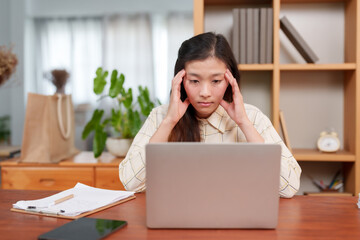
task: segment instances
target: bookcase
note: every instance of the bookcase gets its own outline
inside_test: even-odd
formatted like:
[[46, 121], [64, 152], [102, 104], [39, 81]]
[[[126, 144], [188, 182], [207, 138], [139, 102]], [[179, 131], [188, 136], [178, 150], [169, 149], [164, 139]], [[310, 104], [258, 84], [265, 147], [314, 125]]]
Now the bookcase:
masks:
[[[284, 91], [291, 82], [298, 76], [303, 76], [302, 82], [309, 88], [328, 88], [326, 81], [331, 82], [341, 94], [341, 100], [333, 102], [331, 106], [327, 106], [326, 98], [321, 106], [313, 113], [305, 113], [305, 117], [309, 118], [308, 124], [321, 125], [322, 106], [333, 110], [340, 123], [341, 141], [341, 150], [335, 153], [322, 153], [316, 149], [316, 145], [301, 147], [292, 146], [295, 158], [300, 162], [335, 163], [341, 163], [344, 180], [344, 191], [353, 193], [357, 195], [360, 191], [360, 124], [360, 75], [359, 71], [360, 51], [360, 0], [271, 0], [194, 0], [194, 31], [195, 35], [209, 30], [219, 32], [211, 28], [211, 23], [205, 21], [210, 8], [212, 15], [222, 15], [231, 19], [231, 9], [250, 6], [267, 6], [273, 8], [273, 62], [269, 64], [239, 64], [238, 67], [243, 77], [255, 75], [262, 76], [262, 74], [268, 75], [270, 80], [268, 91], [269, 99], [269, 113], [265, 112], [271, 119], [275, 128], [280, 131], [279, 111], [284, 104]], [[302, 63], [284, 63], [280, 61], [281, 48], [280, 43], [280, 14], [283, 7], [293, 4], [308, 5], [315, 4], [319, 5], [332, 3], [341, 5], [344, 23], [339, 33], [343, 34], [343, 46], [339, 46], [343, 51], [342, 62], [330, 61], [312, 64]], [[315, 136], [320, 132], [306, 132], [306, 126], [301, 124], [301, 120], [291, 119], [286, 125], [296, 126], [304, 128], [304, 134], [311, 135], [312, 139], [316, 142]], [[306, 96], [296, 104], [291, 107], [295, 109], [302, 104]], [[331, 37], [324, 36], [324, 42], [331, 41]], [[231, 22], [229, 26], [222, 26], [229, 31], [231, 27]], [[328, 93], [327, 99], [331, 100], [331, 93]], [[326, 80], [318, 81], [318, 76]], [[329, 115], [330, 122], [333, 115]], [[327, 123], [325, 121], [324, 129]]]

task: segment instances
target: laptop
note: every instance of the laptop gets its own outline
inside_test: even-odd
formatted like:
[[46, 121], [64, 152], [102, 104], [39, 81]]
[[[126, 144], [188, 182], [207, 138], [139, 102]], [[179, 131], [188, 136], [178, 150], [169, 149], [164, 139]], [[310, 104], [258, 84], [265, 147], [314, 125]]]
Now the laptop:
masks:
[[278, 221], [281, 146], [277, 144], [227, 143], [216, 144], [198, 143], [156, 143], [146, 145], [146, 222], [148, 228], [211, 228], [220, 229], [224, 228], [267, 229], [272, 229], [276, 228]]

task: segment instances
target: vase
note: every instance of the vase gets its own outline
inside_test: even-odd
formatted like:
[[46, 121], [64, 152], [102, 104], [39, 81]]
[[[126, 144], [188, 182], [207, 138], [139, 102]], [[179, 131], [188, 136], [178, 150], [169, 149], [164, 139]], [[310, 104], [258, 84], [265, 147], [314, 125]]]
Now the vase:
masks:
[[120, 157], [125, 157], [132, 143], [133, 139], [128, 139], [114, 138], [108, 137], [106, 141], [106, 145], [107, 149], [112, 155]]

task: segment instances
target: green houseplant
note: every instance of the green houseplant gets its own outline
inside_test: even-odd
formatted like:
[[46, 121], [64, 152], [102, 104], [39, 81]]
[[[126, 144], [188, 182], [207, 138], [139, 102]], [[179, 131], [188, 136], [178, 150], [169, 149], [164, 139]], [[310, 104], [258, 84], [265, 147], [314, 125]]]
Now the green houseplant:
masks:
[[0, 144], [2, 144], [4, 142], [10, 143], [10, 116], [6, 115], [7, 116], [0, 117]]
[[[107, 117], [104, 117], [104, 110], [100, 109], [95, 109], [93, 113], [92, 117], [83, 130], [82, 135], [82, 139], [86, 139], [91, 132], [94, 132], [93, 147], [94, 156], [99, 157], [104, 150], [110, 128], [117, 133], [124, 139], [133, 139], [140, 129], [145, 119], [150, 113], [155, 106], [154, 102], [150, 99], [148, 88], [146, 87], [139, 86], [139, 95], [137, 98], [137, 102], [133, 103], [133, 96], [131, 88], [127, 89], [123, 88], [125, 77], [121, 72], [119, 75], [117, 70], [113, 70], [110, 79], [110, 87], [108, 93], [103, 93], [107, 83], [106, 79], [108, 75], [108, 71], [104, 71], [101, 67], [96, 70], [96, 76], [94, 79], [94, 93], [100, 96], [100, 100], [105, 97], [109, 97], [116, 100], [116, 107], [111, 109], [111, 116]], [[140, 108], [140, 112], [135, 108]]]

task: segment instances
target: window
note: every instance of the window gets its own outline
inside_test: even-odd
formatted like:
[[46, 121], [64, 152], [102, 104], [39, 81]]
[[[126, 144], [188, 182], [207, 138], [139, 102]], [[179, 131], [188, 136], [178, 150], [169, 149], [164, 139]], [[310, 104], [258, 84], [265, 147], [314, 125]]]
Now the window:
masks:
[[125, 14], [103, 17], [69, 18], [59, 18], [55, 19], [41, 18], [35, 20], [37, 50], [36, 69], [36, 92], [43, 94], [51, 94], [55, 93], [55, 88], [45, 75], [54, 69], [65, 69], [71, 74], [66, 87], [66, 93], [71, 93], [75, 105], [83, 103], [96, 104], [97, 97], [93, 93], [93, 80], [97, 67], [101, 66], [110, 71], [116, 69], [125, 74], [126, 79], [125, 83], [127, 87], [132, 87], [135, 95], [137, 94], [137, 86], [141, 85], [149, 87], [151, 95], [159, 99], [163, 103], [168, 101], [173, 71], [178, 49], [182, 41], [192, 36], [193, 32], [192, 14], [150, 14]]

